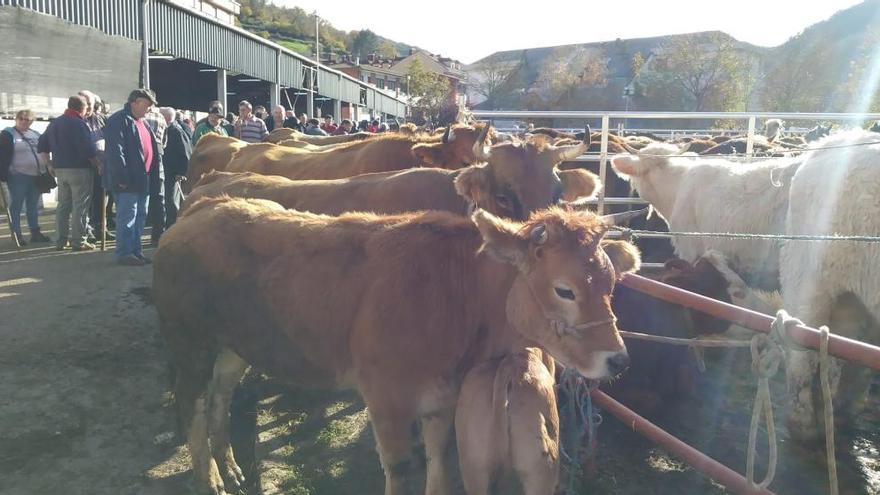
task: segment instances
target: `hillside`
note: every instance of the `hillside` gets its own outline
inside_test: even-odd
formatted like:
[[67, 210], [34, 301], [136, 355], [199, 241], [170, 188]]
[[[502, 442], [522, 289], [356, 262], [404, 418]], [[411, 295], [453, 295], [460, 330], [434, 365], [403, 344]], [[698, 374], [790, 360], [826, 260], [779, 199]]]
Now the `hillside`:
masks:
[[[725, 33], [709, 32], [547, 47], [497, 52], [468, 66], [467, 70], [474, 86], [485, 88], [487, 78], [503, 79], [497, 94], [487, 101], [485, 96], [473, 91], [471, 97], [477, 108], [520, 109], [622, 110], [627, 107], [632, 110], [693, 110], [680, 103], [680, 96], [657, 90], [658, 81], [668, 81], [670, 74], [663, 74], [664, 64], [657, 64], [655, 59], [668, 47], [680, 44], [685, 37], [709, 40], [705, 43], [728, 45], [740, 62], [735, 77], [741, 79], [720, 91], [728, 97], [715, 96], [704, 110], [846, 111], [866, 104], [857, 104], [875, 48], [880, 37], [880, 0], [867, 1], [837, 13], [827, 20], [814, 24], [778, 47], [765, 48], [738, 41]], [[636, 74], [634, 57], [639, 57], [652, 78]], [[553, 84], [570, 85], [561, 98], [556, 94], [548, 95]], [[601, 76], [584, 81], [584, 74], [589, 68], [601, 72]], [[566, 57], [573, 59], [571, 65], [559, 67]], [[629, 99], [623, 94], [628, 85], [633, 90]], [[869, 103], [876, 104], [876, 99], [868, 98]]]
[[[266, 0], [240, 0], [241, 12], [237, 20], [242, 27], [256, 34], [304, 55], [313, 57], [315, 52], [315, 16], [299, 7], [290, 7], [277, 6]], [[319, 31], [322, 59], [331, 54], [349, 53], [364, 58], [369, 54], [375, 52], [391, 57], [394, 52], [398, 54], [409, 53], [413, 46], [382, 37], [369, 30], [363, 30], [346, 32], [335, 28], [328, 20], [321, 18]]]

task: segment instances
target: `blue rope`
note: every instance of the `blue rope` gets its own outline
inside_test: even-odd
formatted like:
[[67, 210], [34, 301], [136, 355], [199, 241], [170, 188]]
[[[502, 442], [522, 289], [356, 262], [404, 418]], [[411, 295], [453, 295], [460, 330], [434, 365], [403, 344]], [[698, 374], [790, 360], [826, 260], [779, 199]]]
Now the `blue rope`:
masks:
[[[590, 393], [599, 383], [584, 379], [575, 370], [567, 369], [563, 373], [559, 387], [566, 399], [566, 403], [558, 408], [564, 412], [569, 433], [560, 440], [560, 453], [567, 466], [567, 483], [563, 493], [571, 495], [576, 493], [575, 489], [576, 481], [582, 474], [582, 458], [593, 458], [595, 454], [597, 428], [602, 423], [602, 418], [597, 409], [593, 405]], [[568, 444], [571, 449], [572, 455], [565, 450], [566, 438], [568, 438]]]

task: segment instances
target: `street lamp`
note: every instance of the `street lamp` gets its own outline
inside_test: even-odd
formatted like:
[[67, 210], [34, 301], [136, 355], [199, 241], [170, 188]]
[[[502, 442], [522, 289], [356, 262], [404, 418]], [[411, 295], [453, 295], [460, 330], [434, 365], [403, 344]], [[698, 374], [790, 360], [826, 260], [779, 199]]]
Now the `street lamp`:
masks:
[[[633, 85], [627, 85], [623, 91], [623, 97], [625, 101], [625, 113], [628, 113], [630, 99], [635, 93]], [[628, 128], [627, 127], [627, 119], [625, 116], [624, 121], [624, 129]]]

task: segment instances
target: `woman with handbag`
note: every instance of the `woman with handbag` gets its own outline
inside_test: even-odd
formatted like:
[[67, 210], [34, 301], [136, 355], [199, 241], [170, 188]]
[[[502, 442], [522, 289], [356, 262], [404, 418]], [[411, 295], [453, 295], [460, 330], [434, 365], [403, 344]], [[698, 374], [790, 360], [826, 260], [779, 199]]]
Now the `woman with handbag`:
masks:
[[51, 242], [50, 238], [41, 233], [38, 221], [38, 203], [42, 188], [49, 186], [41, 175], [48, 174], [36, 151], [40, 134], [30, 128], [35, 116], [31, 110], [21, 110], [16, 114], [15, 126], [0, 131], [0, 180], [6, 181], [10, 194], [10, 217], [12, 235], [19, 246], [27, 245], [21, 230], [21, 214], [24, 205], [27, 210], [27, 220], [32, 242]]

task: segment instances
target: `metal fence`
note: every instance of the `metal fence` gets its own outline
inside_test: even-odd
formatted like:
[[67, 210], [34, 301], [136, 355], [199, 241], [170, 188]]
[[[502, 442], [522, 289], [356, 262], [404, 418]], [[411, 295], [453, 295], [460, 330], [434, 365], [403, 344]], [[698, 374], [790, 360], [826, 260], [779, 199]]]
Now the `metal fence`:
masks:
[[[610, 125], [610, 119], [703, 119], [726, 120], [747, 120], [747, 141], [746, 154], [752, 153], [757, 120], [777, 118], [791, 120], [841, 121], [863, 123], [867, 121], [880, 119], [880, 113], [814, 113], [782, 112], [778, 113], [764, 112], [749, 113], [745, 112], [606, 112], [580, 111], [474, 111], [473, 115], [477, 118], [490, 120], [499, 119], [561, 119], [601, 121], [601, 143], [599, 155], [584, 155], [577, 161], [590, 161], [598, 158], [600, 180], [605, 184], [607, 175], [608, 137], [612, 129]], [[631, 204], [644, 204], [644, 200], [636, 198], [606, 198], [603, 188], [596, 202], [598, 214], [604, 213], [606, 204]]]

